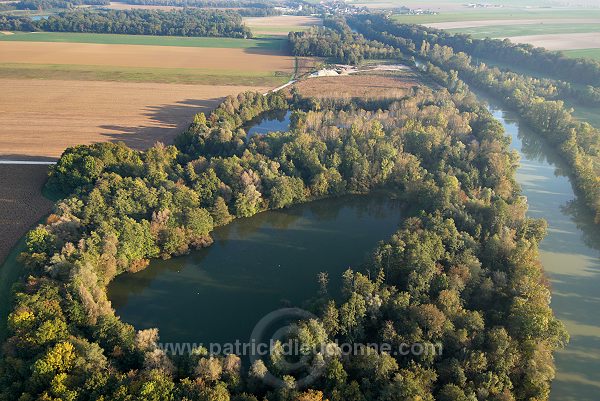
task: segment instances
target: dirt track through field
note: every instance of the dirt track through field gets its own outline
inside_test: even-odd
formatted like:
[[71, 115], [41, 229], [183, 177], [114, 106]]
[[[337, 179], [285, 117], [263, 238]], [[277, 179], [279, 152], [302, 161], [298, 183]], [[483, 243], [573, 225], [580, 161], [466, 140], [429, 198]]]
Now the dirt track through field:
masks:
[[538, 47], [542, 47], [548, 50], [572, 50], [579, 49], [600, 48], [600, 32], [595, 32], [593, 33], [583, 33], [561, 34], [532, 35], [509, 37], [510, 40], [517, 43], [528, 43]]
[[0, 158], [7, 160], [16, 160], [36, 158], [57, 158], [67, 146], [104, 141], [122, 141], [135, 149], [144, 149], [159, 141], [170, 144], [174, 137], [186, 128], [196, 112], [207, 112], [217, 105], [225, 96], [250, 90], [264, 92], [271, 88], [259, 87], [187, 85], [83, 81], [0, 79], [0, 87], [3, 91], [0, 101]]
[[0, 42], [0, 63], [62, 64], [137, 67], [182, 68], [196, 68], [220, 71], [244, 71], [253, 72], [276, 71], [291, 71], [293, 67], [293, 57], [276, 54], [272, 52], [253, 49], [221, 48], [180, 47], [168, 46], [148, 46], [109, 44], [31, 42], [10, 42]]

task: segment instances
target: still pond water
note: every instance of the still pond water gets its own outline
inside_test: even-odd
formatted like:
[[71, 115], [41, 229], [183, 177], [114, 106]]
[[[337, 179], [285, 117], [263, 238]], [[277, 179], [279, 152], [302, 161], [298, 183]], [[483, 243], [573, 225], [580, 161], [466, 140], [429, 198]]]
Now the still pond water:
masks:
[[[332, 289], [339, 285], [340, 275], [348, 266], [358, 267], [379, 241], [388, 238], [396, 229], [401, 219], [399, 205], [380, 196], [326, 200], [278, 211], [265, 212], [251, 218], [238, 220], [214, 232], [215, 244], [207, 249], [167, 261], [154, 261], [148, 269], [134, 275], [121, 275], [111, 285], [109, 295], [119, 315], [138, 328], [159, 327], [163, 341], [230, 341], [237, 338], [245, 338], [260, 317], [279, 306], [289, 303], [296, 305], [317, 291], [315, 277], [318, 272], [328, 270]], [[526, 127], [515, 114], [504, 110], [492, 99], [481, 95], [513, 141], [511, 146], [522, 156], [516, 178], [528, 199], [530, 216], [548, 220], [548, 234], [540, 246], [540, 257], [552, 284], [552, 308], [566, 326], [572, 338], [568, 348], [556, 354], [557, 375], [552, 387], [551, 401], [596, 401], [600, 398], [600, 230], [593, 223], [593, 217], [575, 195], [561, 159]], [[248, 136], [286, 129], [289, 124], [289, 112], [258, 120], [248, 131]]]
[[289, 129], [290, 123], [291, 111], [283, 110], [276, 110], [264, 114], [250, 121], [247, 126], [247, 139], [255, 135], [263, 135], [270, 132], [281, 131], [285, 131]]
[[269, 312], [286, 305], [301, 306], [303, 301], [318, 294], [317, 273], [329, 271], [330, 283], [329, 287], [333, 294], [340, 290], [341, 274], [349, 267], [358, 268], [369, 256], [379, 241], [390, 237], [397, 229], [401, 221], [401, 206], [399, 201], [391, 200], [389, 195], [379, 194], [372, 196], [353, 196], [317, 201], [281, 210], [264, 212], [249, 218], [235, 220], [227, 226], [216, 229], [213, 234], [214, 244], [207, 248], [165, 261], [153, 261], [148, 268], [135, 274], [125, 274], [118, 277], [109, 285], [109, 296], [119, 316], [139, 329], [156, 327], [160, 329], [161, 341], [180, 341], [197, 343], [247, 341], [256, 323]]

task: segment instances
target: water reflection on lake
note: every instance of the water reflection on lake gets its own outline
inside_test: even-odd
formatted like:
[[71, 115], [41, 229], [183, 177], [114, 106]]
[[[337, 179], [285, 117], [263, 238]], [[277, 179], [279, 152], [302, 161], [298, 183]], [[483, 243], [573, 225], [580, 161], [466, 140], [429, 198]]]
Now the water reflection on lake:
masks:
[[247, 136], [249, 138], [255, 135], [263, 135], [270, 132], [281, 131], [281, 132], [289, 130], [290, 123], [291, 111], [285, 110], [274, 110], [276, 111], [267, 112], [252, 120], [246, 124]]
[[339, 290], [342, 272], [349, 267], [358, 268], [368, 257], [379, 241], [387, 239], [396, 231], [401, 220], [401, 204], [383, 193], [377, 195], [345, 197], [318, 201], [286, 209], [261, 213], [250, 218], [239, 219], [214, 231], [215, 242], [211, 247], [166, 261], [154, 261], [141, 273], [120, 275], [109, 285], [109, 296], [119, 316], [139, 329], [159, 327], [162, 341], [221, 342], [247, 340], [256, 322], [267, 313], [285, 305], [300, 306], [304, 300], [315, 295], [318, 289], [316, 277], [320, 271], [329, 271], [330, 289], [334, 294]]

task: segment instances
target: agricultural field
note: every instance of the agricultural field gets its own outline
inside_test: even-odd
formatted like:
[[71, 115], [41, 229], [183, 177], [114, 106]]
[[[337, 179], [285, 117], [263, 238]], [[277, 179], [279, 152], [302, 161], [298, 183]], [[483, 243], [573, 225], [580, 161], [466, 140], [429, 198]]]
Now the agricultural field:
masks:
[[44, 158], [57, 158], [67, 146], [104, 141], [122, 141], [136, 149], [144, 149], [159, 141], [168, 143], [190, 123], [195, 113], [208, 111], [220, 102], [224, 96], [250, 90], [267, 91], [268, 87], [188, 85], [144, 83], [18, 79], [0, 79], [0, 86], [5, 89], [0, 100], [0, 108], [3, 112], [0, 128], [0, 159], [21, 159], [31, 157]]
[[405, 1], [399, 0], [357, 0], [349, 3], [355, 6], [378, 10], [379, 9], [392, 9], [402, 7], [406, 7], [415, 9], [418, 8], [425, 8], [438, 11], [457, 11], [465, 9], [465, 2], [458, 0], [435, 0], [429, 1], [425, 4], [416, 0], [409, 0]]
[[0, 35], [0, 41], [37, 42], [91, 43], [96, 44], [148, 45], [153, 46], [166, 46], [212, 48], [228, 48], [247, 49], [254, 52], [263, 51], [271, 51], [276, 52], [281, 50], [285, 43], [281, 39], [273, 38], [240, 39], [234, 38], [199, 37], [158, 36], [146, 35], [104, 34], [88, 33], [54, 32], [3, 32]]
[[593, 59], [598, 60], [600, 61], [600, 49], [581, 49], [577, 50], [564, 50], [563, 52], [566, 56], [576, 58], [589, 58]]
[[290, 69], [293, 58], [267, 52], [249, 52], [245, 49], [233, 48], [199, 48], [164, 46], [147, 46], [82, 44], [78, 43], [2, 42], [0, 46], [0, 63], [66, 64], [77, 65], [105, 65], [131, 67], [188, 68], [215, 69], [224, 68], [229, 71], [239, 68], [239, 63], [243, 63], [243, 69], [249, 71], [264, 71], [269, 69], [280, 70]]
[[67, 146], [100, 141], [122, 141], [137, 149], [144, 149], [158, 141], [168, 143], [189, 124], [194, 114], [209, 111], [225, 96], [249, 90], [265, 92], [288, 81], [300, 65], [295, 58], [286, 55], [282, 39], [179, 38], [175, 37], [65, 33], [17, 33], [10, 35], [0, 35], [0, 84], [4, 90], [0, 102], [4, 122], [0, 127], [0, 158], [57, 158]]
[[[48, 165], [0, 165], [0, 266], [8, 255], [13, 245], [38, 221], [51, 210], [53, 202], [42, 196], [42, 188], [46, 181]], [[6, 272], [0, 272], [1, 276]]]
[[294, 58], [285, 55], [284, 41], [280, 39], [266, 38], [261, 39], [197, 38], [75, 33], [17, 33], [9, 35], [0, 35], [0, 78], [25, 78], [79, 80], [98, 80], [187, 84], [238, 85], [264, 87], [275, 87], [287, 81], [294, 73]]
[[416, 73], [407, 70], [399, 72], [379, 72], [359, 73], [350, 75], [338, 76], [328, 76], [304, 79], [293, 86], [303, 95], [307, 96], [321, 98], [336, 98], [349, 99], [353, 98], [374, 99], [397, 98], [405, 96], [412, 87], [424, 84]]
[[262, 87], [266, 86], [275, 87], [287, 81], [294, 73], [294, 58], [285, 55], [284, 40], [274, 38], [250, 39], [214, 38], [195, 38], [77, 33], [16, 33], [8, 35], [0, 35], [0, 78], [20, 78], [86, 80], [98, 80], [187, 84], [241, 85]]
[[312, 26], [322, 25], [322, 21], [319, 17], [305, 16], [291, 16], [281, 15], [283, 16], [254, 17], [244, 18], [244, 22], [252, 31], [254, 35], [286, 36], [291, 31], [301, 31], [309, 29]]
[[[508, 21], [504, 24], [477, 27], [446, 29], [454, 33], [464, 33], [472, 35], [477, 38], [483, 38], [487, 37], [496, 38], [501, 38], [523, 36], [529, 36], [555, 34], [563, 34], [600, 32], [600, 19], [590, 23], [578, 23], [577, 20], [568, 20], [572, 22], [559, 21], [561, 23], [549, 23], [547, 19], [545, 23], [532, 20], [525, 24], [515, 20]], [[451, 23], [432, 24], [435, 25], [442, 25], [438, 28], [445, 29], [443, 25]]]
[[548, 50], [571, 50], [596, 48], [600, 47], [600, 32], [593, 32], [591, 33], [554, 34], [538, 35], [515, 36], [508, 38], [512, 41], [518, 43], [528, 43], [538, 47], [542, 47]]
[[546, 9], [524, 8], [518, 9], [491, 9], [487, 10], [477, 9], [465, 9], [459, 12], [443, 12], [433, 15], [395, 15], [393, 18], [399, 22], [429, 25], [443, 23], [459, 23], [477, 21], [488, 21], [488, 25], [493, 25], [495, 20], [514, 20], [516, 21], [525, 20], [529, 21], [534, 20], [581, 20], [600, 19], [600, 9], [596, 8], [587, 10], [583, 9], [568, 9], [550, 8]]
[[439, 29], [444, 29], [454, 33], [463, 33], [470, 34], [477, 38], [507, 38], [516, 43], [527, 43], [550, 50], [566, 50], [567, 55], [573, 57], [600, 57], [593, 49], [600, 48], [600, 8], [584, 9], [580, 8], [568, 9], [555, 8], [551, 7], [544, 9], [534, 7], [515, 9], [467, 9], [462, 12], [441, 12], [436, 15], [395, 15], [395, 19], [401, 22], [410, 23], [417, 23]]

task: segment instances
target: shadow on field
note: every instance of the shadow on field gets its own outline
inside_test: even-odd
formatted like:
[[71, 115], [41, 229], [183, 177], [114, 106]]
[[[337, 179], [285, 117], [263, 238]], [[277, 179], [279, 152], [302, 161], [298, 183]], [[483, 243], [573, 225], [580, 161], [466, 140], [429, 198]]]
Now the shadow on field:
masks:
[[148, 117], [150, 124], [143, 126], [107, 125], [101, 125], [100, 129], [110, 131], [100, 133], [112, 142], [123, 142], [130, 147], [140, 150], [146, 149], [158, 142], [162, 142], [166, 144], [171, 144], [176, 136], [185, 130], [193, 120], [194, 115], [200, 112], [208, 113], [216, 107], [225, 97], [198, 100], [196, 99], [187, 99], [174, 104], [153, 106], [146, 106], [144, 116]]
[[272, 55], [286, 48], [287, 44], [287, 34], [286, 37], [274, 37], [264, 38], [250, 39], [257, 45], [250, 47], [244, 48], [244, 52], [252, 54]]

